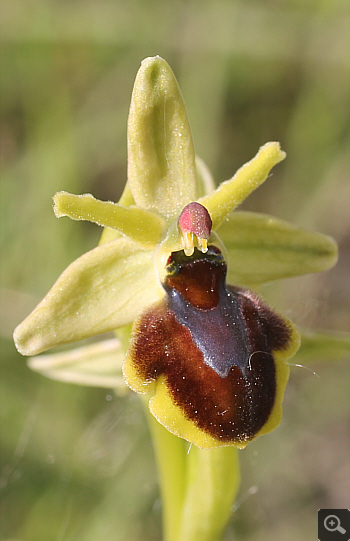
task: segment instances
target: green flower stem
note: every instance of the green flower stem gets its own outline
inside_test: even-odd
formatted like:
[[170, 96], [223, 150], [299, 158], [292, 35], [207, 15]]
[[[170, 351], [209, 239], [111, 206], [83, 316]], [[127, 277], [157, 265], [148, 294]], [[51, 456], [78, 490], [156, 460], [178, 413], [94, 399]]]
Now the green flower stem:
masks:
[[225, 219], [227, 218], [231, 211], [244, 201], [245, 198], [257, 188], [267, 179], [271, 169], [286, 157], [285, 152], [281, 150], [278, 142], [270, 142], [262, 146], [256, 156], [251, 160], [240, 168], [231, 179], [222, 183], [214, 192], [199, 199], [200, 203], [207, 208], [212, 219], [214, 229], [218, 228]]
[[240, 476], [238, 449], [231, 446], [214, 449], [201, 449], [192, 445], [187, 456], [187, 487], [182, 516], [182, 523], [180, 532], [179, 541], [215, 541], [219, 540], [230, 516], [234, 500], [239, 486]]
[[240, 481], [238, 449], [231, 446], [214, 449], [201, 449], [193, 445], [190, 446], [180, 438], [173, 435], [158, 422], [148, 411], [148, 398], [145, 402], [146, 413], [152, 436], [158, 468], [163, 507], [163, 519], [164, 541], [218, 541], [229, 518]]
[[158, 471], [163, 510], [163, 537], [164, 541], [180, 541], [180, 526], [186, 486], [186, 446], [184, 440], [172, 434], [157, 421], [148, 410], [148, 398], [145, 402], [145, 409], [151, 432]]
[[77, 195], [71, 194], [63, 191], [55, 194], [54, 198], [54, 210], [56, 217], [67, 216], [75, 220], [85, 220], [93, 222], [101, 226], [114, 229], [126, 235], [133, 240], [149, 247], [154, 247], [160, 240], [163, 234], [165, 226], [164, 220], [158, 215], [153, 212], [135, 207], [125, 207], [121, 205], [107, 201], [101, 201], [94, 198], [91, 194]]

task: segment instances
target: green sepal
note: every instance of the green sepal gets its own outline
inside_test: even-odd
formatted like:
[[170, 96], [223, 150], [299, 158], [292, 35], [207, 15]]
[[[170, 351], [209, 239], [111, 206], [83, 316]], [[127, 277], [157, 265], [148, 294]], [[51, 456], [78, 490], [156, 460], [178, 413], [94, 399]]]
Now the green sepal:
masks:
[[55, 346], [79, 340], [102, 333], [114, 330], [118, 327], [131, 323], [141, 311], [164, 294], [156, 275], [152, 250], [141, 250], [139, 245], [126, 238], [121, 238], [101, 245], [88, 252], [72, 263], [62, 274], [44, 299], [24, 321], [15, 329], [14, 338], [18, 351], [24, 355], [35, 355]]
[[332, 267], [337, 262], [337, 246], [334, 240], [330, 237], [317, 232], [305, 230], [287, 222], [268, 215], [241, 211], [233, 212], [217, 231], [218, 235], [226, 247], [228, 258], [228, 283], [236, 285], [255, 286], [275, 280], [311, 273], [323, 271]]
[[153, 209], [170, 218], [177, 216], [185, 205], [197, 198], [198, 190], [194, 148], [184, 103], [175, 77], [169, 65], [160, 56], [144, 59], [138, 72], [133, 89], [128, 122], [128, 181], [135, 201], [138, 206], [148, 209]]

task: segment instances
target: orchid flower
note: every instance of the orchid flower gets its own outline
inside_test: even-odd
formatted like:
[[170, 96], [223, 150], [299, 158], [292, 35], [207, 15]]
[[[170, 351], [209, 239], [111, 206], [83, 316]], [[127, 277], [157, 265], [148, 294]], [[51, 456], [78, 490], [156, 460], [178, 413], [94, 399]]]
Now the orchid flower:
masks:
[[122, 371], [128, 387], [146, 397], [151, 413], [167, 430], [200, 448], [209, 449], [230, 446], [242, 448], [256, 436], [273, 430], [281, 420], [283, 396], [289, 373], [288, 360], [299, 348], [299, 334], [291, 322], [268, 307], [252, 289], [270, 281], [328, 269], [336, 262], [336, 245], [331, 238], [319, 233], [304, 230], [271, 216], [234, 210], [269, 177], [271, 169], [286, 157], [277, 142], [269, 142], [230, 179], [216, 186], [204, 162], [196, 157], [184, 104], [173, 72], [161, 57], [143, 60], [134, 85], [128, 122], [128, 181], [119, 203], [96, 200], [91, 194], [77, 195], [59, 191], [54, 197], [54, 210], [57, 217], [67, 216], [76, 220], [89, 220], [105, 228], [99, 246], [84, 254], [66, 269], [43, 300], [15, 330], [14, 339], [20, 354], [32, 356], [54, 347], [115, 330], [120, 340], [111, 340], [69, 352], [46, 355], [30, 361], [32, 367], [51, 377], [97, 385], [120, 386]]

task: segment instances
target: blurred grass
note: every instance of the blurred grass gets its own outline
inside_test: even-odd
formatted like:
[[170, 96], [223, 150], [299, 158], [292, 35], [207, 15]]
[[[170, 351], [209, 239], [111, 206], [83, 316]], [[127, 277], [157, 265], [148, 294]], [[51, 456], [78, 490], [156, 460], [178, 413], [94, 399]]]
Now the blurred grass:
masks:
[[[269, 213], [334, 236], [340, 244], [340, 263], [330, 272], [265, 286], [264, 294], [277, 307], [302, 326], [346, 331], [349, 327], [349, 182], [348, 129], [349, 123], [349, 13], [347, 0], [266, 0], [145, 1], [1, 0], [1, 123], [0, 127], [1, 183], [1, 416], [2, 428], [0, 489], [2, 494], [1, 539], [25, 541], [135, 541], [160, 540], [160, 504], [150, 441], [137, 397], [120, 398], [103, 390], [77, 387], [50, 381], [30, 372], [10, 341], [12, 329], [25, 317], [70, 262], [96, 244], [100, 231], [94, 225], [54, 219], [50, 199], [56, 191], [91, 192], [96, 198], [118, 200], [126, 178], [126, 122], [133, 81], [142, 58], [160, 53], [173, 67], [185, 98], [197, 153], [209, 164], [218, 182], [227, 178], [268, 140], [280, 140], [288, 159], [277, 167], [269, 181], [243, 205], [246, 209]], [[257, 440], [242, 453], [243, 480], [238, 508], [226, 532], [226, 541], [236, 538], [246, 541], [316, 539], [317, 508], [348, 507], [349, 465], [349, 368], [343, 362], [328, 364], [326, 356], [314, 368], [319, 376], [294, 367], [285, 400], [285, 415], [281, 427], [271, 435]]]

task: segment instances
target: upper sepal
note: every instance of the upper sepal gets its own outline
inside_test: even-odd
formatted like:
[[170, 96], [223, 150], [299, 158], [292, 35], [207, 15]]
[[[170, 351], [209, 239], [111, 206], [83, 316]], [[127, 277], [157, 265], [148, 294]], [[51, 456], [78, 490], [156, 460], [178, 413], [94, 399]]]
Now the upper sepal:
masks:
[[199, 184], [197, 178], [195, 156], [191, 134], [184, 103], [175, 77], [170, 67], [165, 60], [158, 56], [144, 59], [137, 75], [133, 90], [128, 121], [128, 181], [136, 204], [144, 208], [157, 210], [160, 214], [170, 217], [176, 217], [184, 206], [197, 198], [199, 194]]

